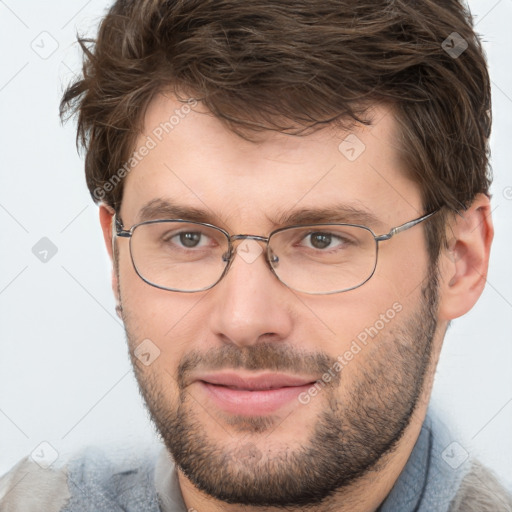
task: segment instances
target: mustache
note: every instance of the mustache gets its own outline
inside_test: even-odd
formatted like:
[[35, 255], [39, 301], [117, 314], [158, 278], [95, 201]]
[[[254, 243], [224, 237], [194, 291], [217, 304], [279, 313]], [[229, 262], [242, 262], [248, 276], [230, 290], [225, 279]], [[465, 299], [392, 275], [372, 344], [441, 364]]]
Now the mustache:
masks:
[[180, 389], [184, 389], [190, 382], [190, 375], [192, 371], [210, 372], [231, 369], [240, 369], [252, 371], [260, 371], [283, 372], [297, 374], [318, 374], [319, 378], [337, 363], [337, 359], [323, 352], [315, 352], [299, 351], [291, 346], [273, 343], [262, 343], [240, 348], [233, 345], [227, 345], [220, 347], [213, 347], [203, 352], [192, 351], [183, 356], [177, 370], [177, 382]]

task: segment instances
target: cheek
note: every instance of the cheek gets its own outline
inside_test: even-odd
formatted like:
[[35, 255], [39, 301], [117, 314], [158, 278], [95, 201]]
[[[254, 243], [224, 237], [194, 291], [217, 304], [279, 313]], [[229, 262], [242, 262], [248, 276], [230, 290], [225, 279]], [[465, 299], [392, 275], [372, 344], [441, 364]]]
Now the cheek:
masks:
[[313, 297], [303, 295], [300, 300], [304, 305], [301, 315], [300, 330], [308, 335], [299, 337], [304, 340], [311, 340], [310, 350], [322, 349], [335, 357], [342, 355], [353, 346], [354, 341], [364, 343], [385, 338], [392, 334], [393, 328], [401, 323], [402, 319], [416, 311], [421, 300], [427, 272], [428, 261], [420, 251], [411, 265], [411, 250], [408, 256], [406, 251], [396, 253], [394, 258], [387, 254], [380, 259], [374, 276], [359, 288], [340, 294]]
[[145, 343], [149, 345], [154, 344], [159, 353], [157, 366], [163, 365], [173, 372], [180, 359], [194, 344], [198, 339], [203, 339], [200, 331], [202, 323], [197, 321], [197, 316], [203, 294], [186, 294], [161, 290], [146, 283], [137, 275], [129, 258], [122, 254], [120, 259], [119, 270], [119, 283], [120, 297], [123, 310], [123, 317], [131, 352], [143, 349]]
[[[310, 298], [302, 298], [305, 306], [301, 319], [301, 330], [310, 336], [301, 335], [301, 339], [311, 340], [311, 350], [322, 349], [334, 356], [341, 354], [348, 349], [352, 341], [356, 339], [365, 339], [365, 334], [369, 329], [372, 333], [375, 325], [378, 331], [388, 330], [401, 311], [407, 308], [403, 296], [387, 285], [385, 281], [378, 282], [370, 280], [363, 287], [338, 295]], [[410, 302], [409, 296], [406, 303]]]
[[123, 307], [124, 322], [128, 340], [130, 355], [140, 388], [148, 404], [155, 414], [155, 408], [163, 408], [163, 410], [174, 410], [179, 398], [179, 389], [177, 379], [177, 369], [180, 362], [198, 337], [197, 331], [187, 316], [187, 311], [194, 307], [183, 303], [183, 300], [170, 297], [171, 293], [151, 287], [140, 280], [141, 284], [133, 282], [122, 284], [121, 292]]

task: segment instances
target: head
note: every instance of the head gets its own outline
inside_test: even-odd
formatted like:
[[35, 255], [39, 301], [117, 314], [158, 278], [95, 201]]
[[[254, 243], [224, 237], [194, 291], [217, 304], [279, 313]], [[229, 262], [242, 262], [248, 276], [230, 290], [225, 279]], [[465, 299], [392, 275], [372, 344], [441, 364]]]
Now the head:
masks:
[[[467, 312], [477, 300], [485, 282], [492, 231], [489, 206], [488, 140], [490, 129], [490, 91], [485, 59], [466, 10], [456, 1], [433, 2], [299, 1], [141, 1], [117, 1], [103, 20], [96, 41], [80, 40], [85, 53], [83, 76], [65, 91], [61, 114], [78, 112], [78, 140], [84, 146], [87, 183], [93, 199], [100, 203], [101, 226], [114, 263], [113, 282], [139, 387], [160, 434], [186, 479], [202, 493], [232, 504], [306, 506], [318, 503], [384, 469], [402, 442], [410, 447], [424, 415], [443, 338], [449, 321]], [[379, 244], [377, 263], [370, 280], [346, 292], [318, 294], [287, 286], [265, 253], [262, 239], [235, 241], [226, 273], [214, 287], [190, 293], [160, 289], [144, 281], [135, 270], [128, 238], [115, 236], [114, 217], [125, 231], [144, 220], [177, 219], [210, 223], [230, 233], [264, 237], [285, 226], [334, 223], [365, 224], [376, 236], [435, 210], [435, 215]], [[458, 57], [443, 42], [456, 32], [468, 46]], [[168, 271], [185, 276], [187, 262]], [[254, 252], [246, 259], [240, 249]]]

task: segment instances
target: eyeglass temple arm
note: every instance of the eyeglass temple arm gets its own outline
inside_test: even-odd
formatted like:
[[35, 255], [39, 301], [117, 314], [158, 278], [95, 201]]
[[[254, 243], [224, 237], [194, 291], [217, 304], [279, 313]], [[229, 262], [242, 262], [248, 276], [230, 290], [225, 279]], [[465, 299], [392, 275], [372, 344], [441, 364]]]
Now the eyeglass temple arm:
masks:
[[385, 234], [375, 237], [376, 241], [383, 241], [388, 240], [397, 234], [401, 232], [411, 228], [429, 218], [439, 211], [439, 209], [423, 216], [413, 220], [407, 222], [399, 226], [392, 228], [389, 233]]

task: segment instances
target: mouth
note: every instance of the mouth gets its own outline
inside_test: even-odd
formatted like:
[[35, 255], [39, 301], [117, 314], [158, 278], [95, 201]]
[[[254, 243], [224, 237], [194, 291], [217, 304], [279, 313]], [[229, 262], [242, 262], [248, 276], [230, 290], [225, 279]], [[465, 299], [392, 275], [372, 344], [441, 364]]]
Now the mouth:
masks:
[[203, 393], [207, 395], [208, 402], [225, 412], [238, 415], [257, 416], [272, 413], [294, 400], [299, 404], [298, 396], [309, 389], [317, 380], [310, 377], [301, 377], [282, 374], [269, 373], [257, 375], [226, 373], [202, 375], [196, 382]]

